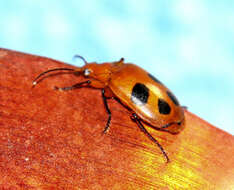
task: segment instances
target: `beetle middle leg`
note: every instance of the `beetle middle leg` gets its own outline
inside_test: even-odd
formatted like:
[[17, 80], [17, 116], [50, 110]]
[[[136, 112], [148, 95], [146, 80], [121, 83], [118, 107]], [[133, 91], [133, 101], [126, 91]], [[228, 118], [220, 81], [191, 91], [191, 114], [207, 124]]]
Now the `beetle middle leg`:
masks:
[[169, 158], [165, 151], [161, 145], [159, 143], [146, 129], [142, 124], [140, 120], [136, 114], [134, 112], [131, 116], [131, 118], [138, 126], [145, 135], [146, 133], [146, 136], [158, 146], [166, 159], [167, 163], [170, 162]]
[[83, 82], [82, 82], [74, 84], [75, 85], [64, 87], [59, 87], [55, 86], [54, 88], [57, 90], [62, 91], [67, 91], [83, 87], [85, 87], [85, 84], [87, 86], [92, 83], [90, 82], [92, 81], [88, 80]]
[[105, 108], [108, 114], [108, 119], [105, 127], [103, 132], [104, 134], [107, 133], [107, 132], [109, 129], [111, 121], [111, 112], [108, 105], [107, 100], [108, 99], [111, 97], [106, 97], [105, 94], [105, 89], [102, 89], [102, 96]]

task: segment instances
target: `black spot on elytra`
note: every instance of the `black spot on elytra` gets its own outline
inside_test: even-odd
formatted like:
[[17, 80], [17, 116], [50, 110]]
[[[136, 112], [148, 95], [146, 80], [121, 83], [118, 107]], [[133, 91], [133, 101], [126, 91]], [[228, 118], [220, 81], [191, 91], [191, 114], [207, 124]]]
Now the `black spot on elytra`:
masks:
[[140, 83], [136, 83], [133, 88], [132, 90], [131, 97], [131, 101], [137, 105], [142, 105], [147, 103], [149, 95], [149, 90], [144, 84]]
[[157, 83], [161, 84], [162, 85], [163, 85], [158, 79], [149, 73], [148, 72], [148, 76]]
[[174, 95], [174, 94], [169, 91], [167, 91], [167, 93], [169, 97], [173, 102], [175, 105], [179, 106], [179, 103], [177, 99]]
[[171, 109], [168, 103], [162, 99], [160, 97], [158, 100], [158, 105], [159, 113], [164, 114], [166, 115], [170, 113]]

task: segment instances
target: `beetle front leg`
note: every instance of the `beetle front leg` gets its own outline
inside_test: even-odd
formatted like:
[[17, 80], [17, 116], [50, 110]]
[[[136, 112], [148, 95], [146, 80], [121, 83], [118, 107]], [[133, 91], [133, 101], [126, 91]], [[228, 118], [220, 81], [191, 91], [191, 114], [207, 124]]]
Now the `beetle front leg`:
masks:
[[55, 86], [55, 88], [54, 86], [55, 90], [63, 91], [67, 91], [79, 88], [85, 87], [86, 86], [84, 85], [89, 86], [90, 83], [91, 85], [91, 81], [89, 80], [79, 83], [77, 83], [71, 86], [65, 87], [59, 87]]

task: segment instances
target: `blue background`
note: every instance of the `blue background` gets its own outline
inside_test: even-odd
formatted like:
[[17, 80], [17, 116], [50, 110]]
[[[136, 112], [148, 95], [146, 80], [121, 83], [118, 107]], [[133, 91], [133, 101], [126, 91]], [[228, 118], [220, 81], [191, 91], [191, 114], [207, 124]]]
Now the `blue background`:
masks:
[[220, 1], [212, 0], [179, 0], [175, 1], [151, 0], [138, 1], [134, 0], [103, 0], [99, 1], [91, 0], [72, 0], [68, 1], [62, 0], [5, 0], [0, 3], [0, 47], [12, 49], [48, 57], [71, 63], [73, 55], [78, 54], [83, 56], [89, 61], [105, 62], [118, 60], [123, 56], [127, 62], [132, 62], [148, 70], [170, 88], [178, 98], [182, 105], [188, 106], [189, 110], [211, 123], [229, 132], [234, 134], [233, 120], [234, 116], [234, 11], [234, 1], [224, 0]]

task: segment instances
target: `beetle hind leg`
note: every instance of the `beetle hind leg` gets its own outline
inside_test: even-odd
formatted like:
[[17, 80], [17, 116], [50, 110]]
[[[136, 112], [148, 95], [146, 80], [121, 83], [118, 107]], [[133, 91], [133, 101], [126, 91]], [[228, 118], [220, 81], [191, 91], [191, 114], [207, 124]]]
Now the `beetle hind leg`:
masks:
[[167, 163], [171, 161], [170, 160], [167, 154], [163, 148], [155, 138], [148, 132], [142, 124], [140, 120], [136, 114], [134, 112], [131, 116], [131, 118], [138, 126], [143, 133], [152, 141], [158, 146], [166, 159]]

